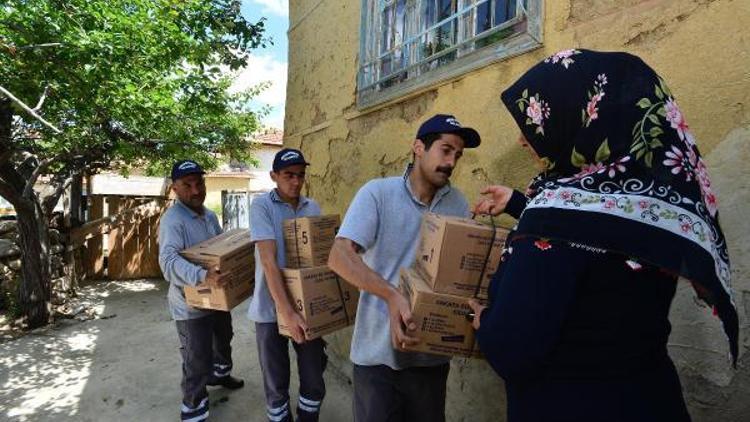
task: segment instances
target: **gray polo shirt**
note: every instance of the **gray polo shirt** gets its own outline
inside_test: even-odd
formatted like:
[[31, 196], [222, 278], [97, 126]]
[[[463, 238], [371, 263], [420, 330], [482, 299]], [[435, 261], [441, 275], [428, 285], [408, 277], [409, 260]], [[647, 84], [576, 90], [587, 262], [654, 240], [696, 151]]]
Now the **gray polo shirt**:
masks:
[[[363, 247], [363, 261], [393, 286], [398, 286], [400, 268], [411, 266], [414, 262], [422, 217], [425, 212], [464, 217], [470, 215], [467, 202], [461, 193], [447, 185], [436, 193], [431, 204], [424, 204], [413, 194], [408, 178], [410, 166], [404, 176], [371, 180], [360, 189], [350, 205], [337, 237], [350, 239]], [[351, 361], [359, 366], [386, 365], [396, 370], [416, 366], [433, 366], [448, 362], [451, 358], [421, 353], [407, 353], [396, 351], [392, 346], [389, 328], [390, 324], [387, 303], [373, 294], [361, 291], [350, 354]]]
[[[291, 204], [282, 201], [275, 189], [271, 192], [259, 196], [253, 199], [250, 209], [250, 237], [253, 242], [264, 240], [275, 240], [277, 265], [281, 268], [286, 266], [285, 253], [285, 245], [283, 231], [283, 220], [320, 215], [320, 207], [316, 202], [301, 195], [297, 209], [293, 208]], [[259, 249], [255, 248], [255, 255], [256, 268], [255, 273], [255, 290], [248, 311], [248, 318], [253, 321], [261, 323], [267, 323], [276, 322], [276, 314], [275, 305], [268, 288], [267, 281], [261, 263]]]
[[168, 297], [169, 309], [174, 320], [183, 320], [199, 318], [207, 315], [212, 312], [192, 307], [186, 304], [183, 286], [195, 286], [205, 279], [207, 271], [199, 265], [191, 263], [181, 256], [179, 252], [189, 247], [220, 234], [222, 230], [217, 217], [214, 212], [204, 207], [203, 215], [198, 214], [177, 199], [161, 217], [159, 228], [159, 264], [165, 279], [170, 282]]

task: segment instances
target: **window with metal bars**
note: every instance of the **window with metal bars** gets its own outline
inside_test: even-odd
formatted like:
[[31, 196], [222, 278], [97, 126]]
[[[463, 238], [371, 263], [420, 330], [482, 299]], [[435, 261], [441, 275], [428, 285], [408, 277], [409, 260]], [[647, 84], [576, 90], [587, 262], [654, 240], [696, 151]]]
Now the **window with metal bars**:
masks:
[[358, 78], [358, 106], [368, 107], [400, 97], [504, 58], [536, 48], [542, 44], [541, 17], [543, 0], [362, 0], [361, 44]]

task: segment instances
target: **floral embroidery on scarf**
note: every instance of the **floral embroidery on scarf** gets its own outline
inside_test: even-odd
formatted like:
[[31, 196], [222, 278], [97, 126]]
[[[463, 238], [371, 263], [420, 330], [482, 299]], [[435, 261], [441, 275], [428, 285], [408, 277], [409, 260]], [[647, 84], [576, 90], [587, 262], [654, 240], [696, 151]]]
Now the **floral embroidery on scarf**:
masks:
[[605, 139], [597, 150], [593, 163], [587, 163], [585, 157], [573, 148], [571, 156], [571, 162], [575, 167], [579, 167], [581, 171], [571, 177], [559, 179], [563, 183], [582, 178], [595, 173], [601, 174], [606, 172], [609, 178], [613, 178], [619, 173], [625, 173], [627, 170], [625, 163], [629, 162], [631, 158], [628, 154], [608, 164], [603, 163], [608, 161], [611, 154], [607, 139]]
[[597, 79], [594, 83], [594, 92], [587, 92], [589, 101], [586, 106], [582, 111], [582, 119], [584, 127], [588, 127], [590, 123], [598, 118], [598, 110], [597, 106], [604, 96], [605, 92], [603, 88], [608, 82], [606, 75], [604, 73], [597, 75]]
[[[651, 168], [653, 160], [653, 150], [664, 146], [658, 137], [664, 133], [659, 116], [663, 117], [677, 133], [679, 137], [684, 143], [690, 154], [695, 144], [695, 139], [691, 133], [682, 113], [672, 95], [669, 89], [661, 78], [658, 78], [659, 84], [654, 86], [654, 94], [659, 101], [654, 102], [650, 99], [645, 97], [638, 101], [637, 105], [641, 108], [647, 110], [643, 117], [635, 126], [633, 130], [634, 139], [631, 148], [631, 153], [636, 153], [636, 161], [643, 157], [647, 166]], [[671, 156], [668, 151], [667, 156], [671, 159], [677, 159]], [[650, 121], [650, 128], [646, 131], [646, 126]]]
[[559, 188], [552, 190], [544, 190], [542, 194], [532, 200], [527, 208], [531, 208], [555, 203], [557, 207], [573, 209], [584, 209], [609, 213], [643, 221], [648, 221], [657, 226], [667, 229], [672, 226], [672, 232], [680, 232], [685, 237], [693, 239], [700, 244], [709, 241], [709, 229], [702, 220], [694, 214], [692, 216], [668, 202], [643, 199], [639, 199], [631, 193], [603, 193], [587, 192], [572, 188]]
[[607, 173], [610, 178], [614, 178], [618, 171], [620, 173], [625, 173], [627, 169], [625, 165], [626, 162], [630, 161], [631, 156], [625, 156], [617, 160], [607, 166]]
[[549, 104], [545, 101], [540, 99], [540, 95], [538, 93], [533, 96], [529, 97], [528, 90], [524, 90], [520, 99], [516, 100], [520, 110], [527, 116], [526, 123], [528, 125], [537, 125], [536, 133], [544, 135], [544, 121], [550, 117], [550, 109]]
[[[667, 114], [666, 101], [672, 101], [672, 95], [669, 89], [661, 78], [658, 78], [659, 84], [654, 86], [654, 92], [659, 101], [654, 103], [647, 97], [642, 98], [637, 102], [637, 106], [646, 111], [642, 118], [637, 122], [632, 131], [633, 139], [630, 150], [635, 156], [636, 161], [643, 159], [647, 167], [651, 168], [653, 163], [653, 151], [664, 146], [659, 137], [664, 134], [661, 121], [660, 116], [666, 118]], [[647, 131], [646, 127], [647, 125], [651, 125]]]
[[[633, 130], [634, 141], [631, 145], [631, 153], [635, 153], [636, 160], [643, 158], [645, 163], [648, 167], [652, 166], [654, 149], [665, 147], [658, 137], [664, 133], [659, 116], [663, 117], [677, 133], [684, 146], [684, 150], [673, 145], [665, 153], [665, 158], [661, 163], [670, 168], [672, 174], [684, 173], [686, 181], [690, 182], [695, 178], [699, 184], [702, 197], [711, 216], [715, 216], [717, 211], [717, 203], [716, 198], [711, 188], [711, 184], [704, 162], [694, 151], [696, 144], [682, 113], [668, 88], [661, 78], [658, 78], [659, 84], [654, 86], [654, 93], [659, 102], [653, 102], [647, 97], [642, 98], [637, 104], [640, 108], [647, 110], [643, 117], [635, 126]], [[649, 121], [651, 126], [647, 132], [645, 128]]]
[[672, 167], [671, 173], [676, 175], [682, 172], [688, 182], [692, 180], [695, 167], [696, 167], [696, 157], [691, 147], [686, 153], [672, 144], [671, 151], [667, 151], [665, 154], [667, 158], [663, 162], [664, 166]]
[[583, 173], [584, 172], [588, 173], [601, 172], [607, 167], [602, 163], [610, 159], [611, 152], [609, 146], [608, 140], [606, 137], [597, 149], [593, 162], [589, 164], [584, 156], [577, 151], [574, 146], [571, 155], [571, 164], [576, 167], [581, 168]]
[[644, 267], [634, 259], [629, 259], [625, 261], [626, 265], [632, 270], [635, 271], [639, 271]]
[[712, 192], [710, 179], [708, 175], [707, 169], [702, 159], [703, 158], [698, 158], [696, 166], [694, 170], [701, 190], [702, 197], [711, 215], [715, 217], [716, 215], [718, 206], [716, 198], [713, 192]]
[[534, 242], [534, 245], [539, 249], [543, 251], [545, 251], [551, 249], [552, 247], [551, 243], [546, 239], [539, 239]]
[[581, 249], [586, 251], [598, 254], [602, 254], [607, 253], [607, 250], [605, 249], [594, 247], [587, 245], [579, 243], [573, 242], [568, 242], [569, 246], [573, 248]]
[[555, 162], [551, 161], [548, 157], [540, 157], [540, 160], [543, 165], [545, 170], [548, 171], [554, 169], [555, 165]]
[[680, 139], [690, 147], [695, 145], [695, 140], [692, 134], [690, 133], [689, 128], [685, 121], [684, 117], [674, 99], [670, 97], [667, 100], [664, 105], [667, 121], [669, 121], [672, 128], [676, 130]]
[[581, 51], [574, 49], [568, 49], [559, 52], [551, 56], [544, 60], [545, 63], [557, 64], [558, 62], [568, 69], [569, 65], [574, 63], [574, 61], [571, 57], [578, 54], [581, 54]]

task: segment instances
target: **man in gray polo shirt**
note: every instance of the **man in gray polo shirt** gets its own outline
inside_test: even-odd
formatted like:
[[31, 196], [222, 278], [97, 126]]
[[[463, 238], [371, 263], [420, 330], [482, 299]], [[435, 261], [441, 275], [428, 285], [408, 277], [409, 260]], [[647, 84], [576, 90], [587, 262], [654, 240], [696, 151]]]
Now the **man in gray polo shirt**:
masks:
[[279, 334], [276, 313], [283, 313], [290, 326], [294, 342], [292, 344], [296, 352], [300, 386], [297, 408], [297, 419], [302, 422], [318, 420], [320, 407], [325, 393], [323, 374], [327, 361], [322, 338], [305, 341], [306, 324], [289, 300], [281, 272], [286, 263], [283, 220], [320, 215], [320, 206], [314, 201], [301, 195], [305, 177], [305, 168], [308, 164], [299, 150], [285, 148], [278, 152], [274, 159], [271, 176], [276, 184], [276, 189], [253, 200], [250, 211], [250, 238], [256, 244], [255, 255], [256, 263], [255, 290], [248, 312], [248, 317], [255, 322], [257, 350], [263, 376], [268, 420], [274, 422], [284, 422], [293, 420], [289, 404], [290, 365], [288, 349], [288, 338]]
[[429, 354], [405, 352], [403, 346], [419, 342], [414, 334], [415, 326], [408, 301], [398, 289], [400, 268], [411, 266], [414, 261], [422, 217], [425, 212], [464, 217], [469, 215], [468, 205], [463, 195], [449, 184], [449, 178], [465, 148], [476, 148], [480, 143], [480, 136], [474, 129], [463, 127], [452, 115], [435, 115], [421, 125], [412, 146], [413, 160], [403, 176], [371, 180], [359, 190], [349, 207], [330, 255], [328, 264], [331, 269], [361, 290], [350, 355], [353, 364], [354, 400], [354, 418], [356, 422], [397, 421], [443, 421], [449, 358]]
[[230, 312], [197, 309], [187, 305], [183, 287], [197, 285], [204, 282], [212, 286], [221, 286], [226, 280], [215, 268], [205, 269], [184, 259], [179, 252], [191, 246], [216, 236], [222, 232], [216, 214], [204, 207], [206, 192], [203, 169], [193, 160], [183, 160], [174, 164], [171, 174], [172, 188], [178, 199], [161, 217], [159, 229], [159, 263], [165, 279], [170, 282], [168, 297], [169, 308], [176, 323], [183, 359], [181, 387], [183, 395], [181, 418], [185, 421], [201, 421], [207, 419], [209, 406], [206, 385], [219, 385], [232, 389], [242, 388], [244, 381], [230, 376], [232, 363], [230, 342], [233, 336]]

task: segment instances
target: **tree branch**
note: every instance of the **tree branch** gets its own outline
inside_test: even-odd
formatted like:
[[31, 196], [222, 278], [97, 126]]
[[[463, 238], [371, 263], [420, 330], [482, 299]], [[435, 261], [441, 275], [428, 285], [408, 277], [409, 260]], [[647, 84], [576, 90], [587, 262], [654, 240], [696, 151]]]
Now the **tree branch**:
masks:
[[31, 194], [34, 186], [38, 178], [48, 165], [54, 161], [58, 157], [53, 157], [41, 161], [31, 174], [26, 183], [22, 196], [28, 198]]
[[41, 108], [50, 90], [50, 86], [46, 84], [44, 91], [37, 104], [33, 109], [33, 110], [38, 112]]
[[32, 174], [34, 169], [38, 166], [39, 160], [37, 156], [30, 152], [25, 150], [18, 151], [22, 159], [16, 165], [16, 170], [21, 177], [24, 181], [24, 185], [25, 187], [25, 182]]
[[15, 47], [16, 50], [35, 49], [41, 48], [58, 47], [64, 45], [61, 43], [44, 43], [40, 44], [37, 44], [18, 47]]
[[50, 216], [52, 213], [60, 197], [64, 191], [72, 182], [75, 174], [79, 173], [81, 172], [77, 172], [72, 175], [66, 179], [56, 187], [52, 193], [44, 197], [42, 201], [42, 207], [44, 212], [46, 216]]
[[49, 128], [56, 134], [61, 134], [62, 131], [47, 121], [42, 117], [33, 109], [17, 98], [4, 87], [0, 86], [0, 92], [11, 100], [18, 104], [20, 106], [28, 113]]

